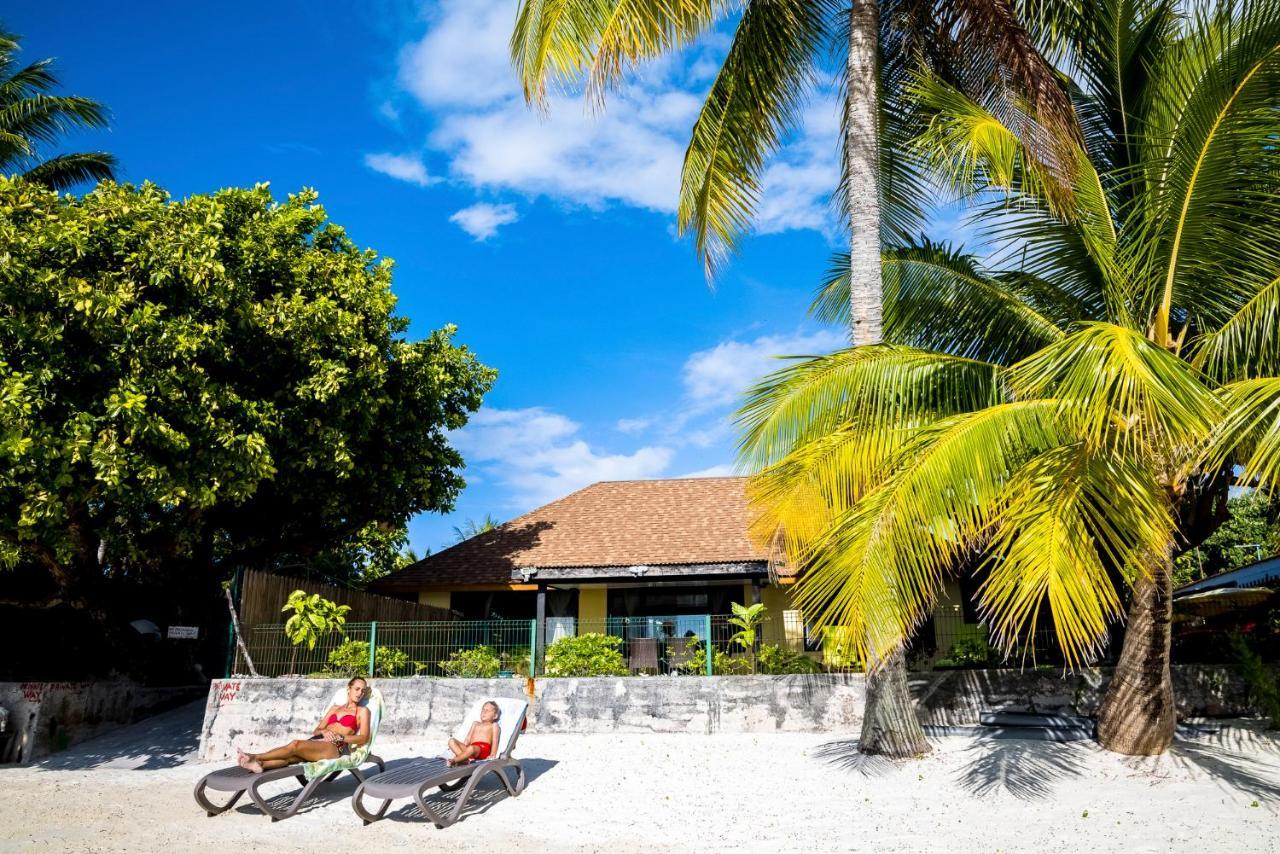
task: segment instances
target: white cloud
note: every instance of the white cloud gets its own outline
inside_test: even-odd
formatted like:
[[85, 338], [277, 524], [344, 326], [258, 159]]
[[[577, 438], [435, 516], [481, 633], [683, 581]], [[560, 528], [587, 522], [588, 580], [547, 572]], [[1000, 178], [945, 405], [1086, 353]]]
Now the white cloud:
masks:
[[508, 489], [511, 507], [528, 508], [554, 500], [582, 487], [601, 480], [640, 479], [659, 477], [666, 471], [674, 455], [672, 448], [646, 445], [628, 454], [612, 454], [600, 452], [579, 436], [580, 425], [565, 416], [537, 407], [515, 410], [481, 409], [462, 430], [452, 434], [452, 441], [471, 465], [480, 465], [484, 474]]
[[479, 203], [455, 212], [449, 219], [478, 241], [483, 241], [495, 235], [500, 227], [517, 221], [519, 217], [513, 204], [498, 204]]
[[685, 362], [682, 376], [686, 397], [695, 411], [739, 403], [746, 390], [763, 376], [785, 366], [776, 356], [815, 355], [829, 352], [848, 344], [838, 331], [820, 330], [813, 333], [782, 336], [762, 336], [750, 341], [726, 340], [709, 349], [693, 353]]
[[642, 432], [646, 429], [653, 423], [654, 419], [650, 418], [622, 418], [617, 421], [615, 427], [620, 432], [628, 434], [634, 434]]
[[437, 183], [442, 179], [429, 175], [421, 159], [412, 155], [394, 155], [387, 153], [373, 153], [364, 155], [365, 165], [372, 169], [388, 176], [424, 187]]
[[[679, 57], [646, 65], [610, 94], [604, 111], [595, 111], [577, 94], [553, 97], [545, 116], [526, 105], [510, 62], [508, 42], [515, 23], [512, 0], [444, 0], [429, 17], [426, 34], [400, 52], [399, 82], [435, 119], [427, 144], [448, 157], [450, 174], [478, 188], [541, 195], [591, 207], [622, 204], [667, 214], [674, 211], [683, 156], [692, 124], [729, 41], [723, 32], [713, 32]], [[763, 234], [798, 229], [834, 230], [828, 198], [838, 179], [838, 116], [829, 93], [807, 108], [795, 138], [765, 171], [758, 227]]]

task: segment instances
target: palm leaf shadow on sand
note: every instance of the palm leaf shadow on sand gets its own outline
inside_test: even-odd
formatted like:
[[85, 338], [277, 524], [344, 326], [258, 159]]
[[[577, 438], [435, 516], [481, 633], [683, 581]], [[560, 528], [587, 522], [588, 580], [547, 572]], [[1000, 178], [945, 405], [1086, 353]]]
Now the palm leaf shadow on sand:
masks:
[[[1167, 756], [1173, 765], [1196, 770], [1214, 779], [1222, 788], [1261, 801], [1280, 802], [1280, 732], [1265, 732], [1249, 727], [1223, 727], [1219, 733], [1194, 740], [1176, 739]], [[1149, 770], [1144, 764], [1147, 760], [1135, 758], [1128, 763], [1136, 770]]]
[[882, 777], [897, 769], [897, 763], [882, 756], [867, 755], [859, 752], [859, 739], [850, 739], [824, 743], [813, 749], [809, 755], [841, 770], [852, 772], [867, 777]]
[[1077, 745], [1034, 740], [978, 738], [964, 751], [968, 762], [957, 774], [957, 780], [964, 789], [979, 797], [1004, 791], [1022, 800], [1043, 800], [1052, 796], [1056, 783], [1063, 778], [1080, 776], [1084, 773], [1083, 748]]

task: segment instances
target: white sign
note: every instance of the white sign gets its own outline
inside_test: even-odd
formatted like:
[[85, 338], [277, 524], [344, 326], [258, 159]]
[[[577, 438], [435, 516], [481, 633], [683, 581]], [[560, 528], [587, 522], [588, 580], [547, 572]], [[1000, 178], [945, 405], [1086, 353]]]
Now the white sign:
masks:
[[167, 637], [170, 639], [198, 639], [198, 627], [192, 626], [172, 626], [168, 627]]

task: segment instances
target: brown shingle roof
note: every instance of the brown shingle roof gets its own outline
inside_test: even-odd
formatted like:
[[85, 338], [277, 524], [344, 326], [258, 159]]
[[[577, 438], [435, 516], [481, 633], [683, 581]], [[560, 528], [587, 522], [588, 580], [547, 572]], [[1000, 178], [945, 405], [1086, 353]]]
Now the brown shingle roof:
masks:
[[749, 542], [745, 477], [599, 482], [422, 560], [374, 583], [370, 589], [404, 591], [432, 585], [508, 583], [514, 570], [525, 567], [629, 567], [637, 565], [707, 564], [766, 561], [766, 555]]

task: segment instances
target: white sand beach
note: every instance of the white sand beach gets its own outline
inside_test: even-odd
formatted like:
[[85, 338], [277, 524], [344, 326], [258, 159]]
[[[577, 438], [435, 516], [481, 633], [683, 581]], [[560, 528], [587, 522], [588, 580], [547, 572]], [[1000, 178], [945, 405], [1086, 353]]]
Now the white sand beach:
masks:
[[[1181, 741], [1163, 758], [1133, 759], [1107, 754], [1091, 743], [1058, 744], [949, 736], [934, 740], [936, 751], [920, 760], [896, 763], [863, 759], [850, 742], [824, 735], [549, 735], [529, 732], [517, 747], [531, 777], [526, 792], [513, 800], [494, 779], [478, 790], [463, 821], [442, 831], [419, 818], [408, 800], [377, 824], [363, 827], [348, 803], [355, 781], [348, 776], [328, 787], [294, 818], [274, 824], [247, 802], [218, 817], [207, 818], [191, 798], [196, 780], [217, 766], [194, 763], [194, 741], [169, 741], [163, 722], [152, 727], [163, 750], [152, 756], [138, 755], [136, 736], [147, 732], [146, 722], [133, 728], [133, 742], [101, 740], [80, 745], [35, 767], [0, 769], [0, 849], [8, 851], [360, 851], [424, 849], [443, 852], [574, 851], [643, 852], [716, 851], [866, 851], [1045, 852], [1280, 851], [1280, 736], [1246, 722], [1194, 741]], [[439, 740], [380, 744], [379, 752], [390, 762], [440, 750]]]

